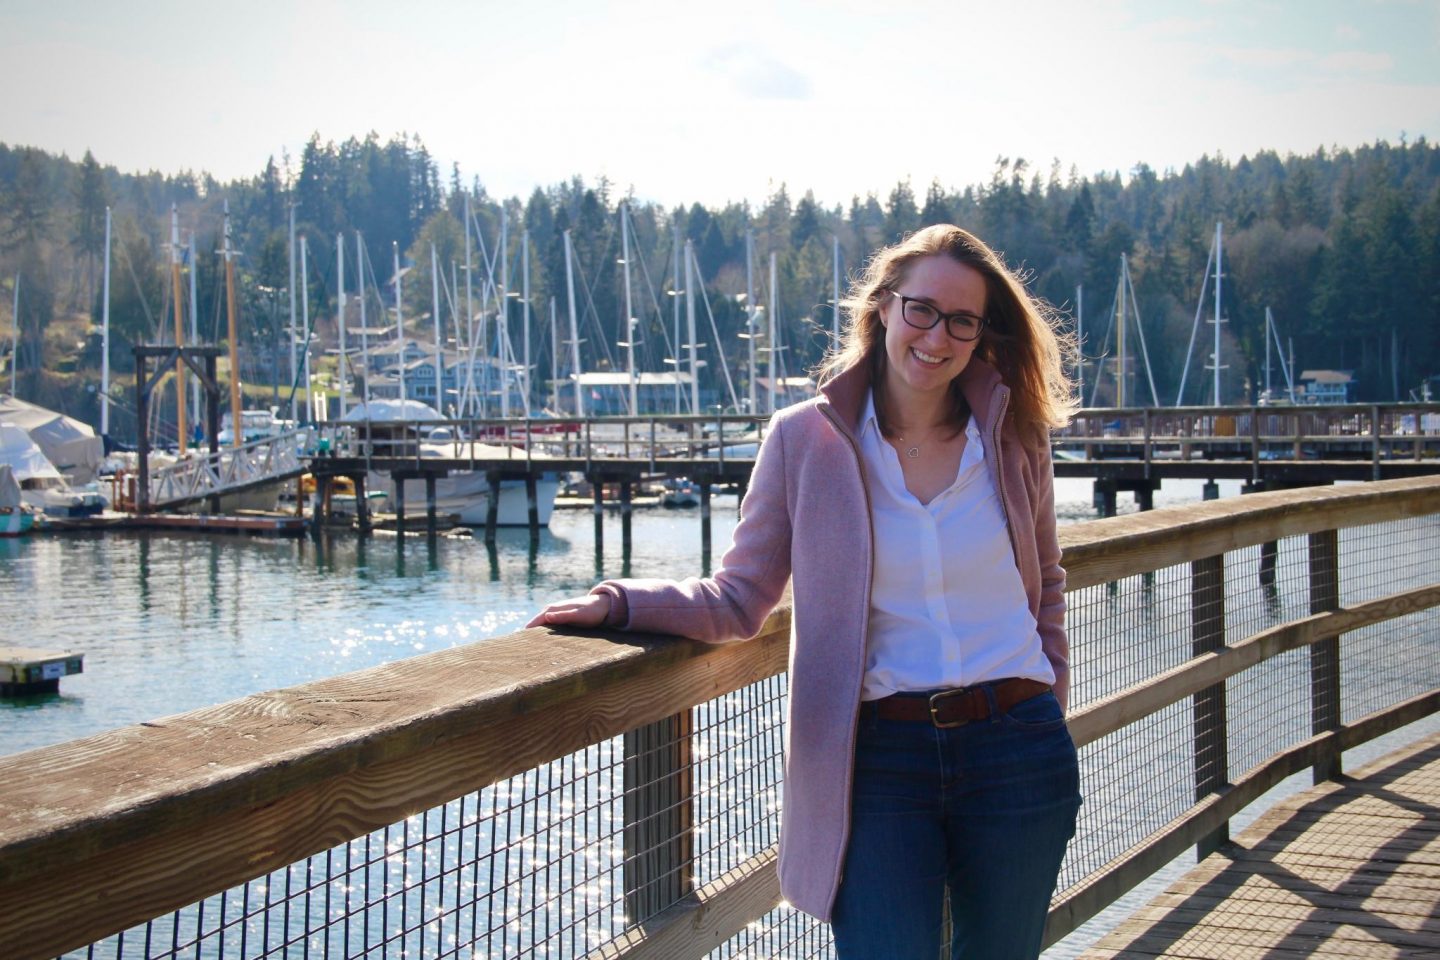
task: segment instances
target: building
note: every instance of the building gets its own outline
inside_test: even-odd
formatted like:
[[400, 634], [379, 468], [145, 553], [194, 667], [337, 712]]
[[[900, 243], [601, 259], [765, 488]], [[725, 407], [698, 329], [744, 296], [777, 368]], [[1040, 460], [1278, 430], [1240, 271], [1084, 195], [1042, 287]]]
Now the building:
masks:
[[1343, 371], [1318, 369], [1303, 371], [1300, 375], [1300, 390], [1297, 398], [1300, 403], [1315, 404], [1352, 403], [1351, 390], [1354, 382], [1353, 371]]

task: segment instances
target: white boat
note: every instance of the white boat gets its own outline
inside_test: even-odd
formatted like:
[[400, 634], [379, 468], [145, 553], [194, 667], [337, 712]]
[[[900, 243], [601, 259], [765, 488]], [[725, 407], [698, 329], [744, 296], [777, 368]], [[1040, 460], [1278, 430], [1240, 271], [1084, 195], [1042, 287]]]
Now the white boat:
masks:
[[[241, 442], [246, 443], [279, 435], [294, 428], [294, 422], [278, 418], [274, 409], [265, 410], [243, 410], [241, 414], [242, 436]], [[233, 445], [234, 439], [232, 414], [225, 412], [222, 416], [220, 432], [217, 436], [217, 442], [223, 446]]]
[[0, 395], [0, 422], [19, 427], [25, 431], [44, 457], [72, 486], [94, 482], [104, 457], [103, 441], [88, 424], [48, 409], [18, 399], [9, 395]]
[[[442, 419], [434, 409], [413, 400], [361, 403], [347, 413], [344, 420], [360, 428], [374, 443], [400, 443], [419, 452], [421, 459], [484, 460], [504, 459], [511, 454], [509, 448], [457, 438], [429, 439], [440, 428], [428, 429], [423, 424]], [[489, 508], [489, 481], [484, 471], [457, 471], [435, 481], [437, 513], [456, 516], [461, 525], [485, 526]], [[514, 479], [501, 482], [497, 524], [503, 526], [527, 526], [530, 518], [525, 481]], [[548, 526], [560, 484], [558, 474], [546, 472], [539, 476], [536, 483], [538, 524]], [[405, 480], [403, 490], [407, 518], [423, 513], [427, 507], [425, 480], [421, 479]], [[388, 473], [372, 472], [367, 479], [367, 488], [386, 493], [390, 511], [398, 506], [394, 483]], [[543, 459], [539, 453], [531, 453], [531, 460]]]
[[23, 428], [7, 423], [0, 423], [0, 463], [10, 467], [19, 486], [23, 503], [33, 511], [51, 516], [68, 518], [89, 516], [101, 512], [106, 505], [104, 498], [95, 492], [81, 492], [73, 490], [59, 471], [44, 455], [37, 444]]

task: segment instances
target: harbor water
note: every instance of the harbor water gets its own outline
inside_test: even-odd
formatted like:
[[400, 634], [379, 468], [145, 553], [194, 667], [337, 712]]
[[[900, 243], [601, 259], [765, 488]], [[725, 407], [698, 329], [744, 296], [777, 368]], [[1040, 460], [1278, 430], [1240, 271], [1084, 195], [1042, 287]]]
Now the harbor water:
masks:
[[[110, 729], [515, 631], [547, 601], [585, 592], [602, 577], [667, 576], [702, 570], [701, 531], [696, 510], [636, 509], [630, 557], [622, 557], [619, 514], [606, 513], [604, 550], [597, 556], [590, 510], [557, 510], [534, 550], [527, 530], [501, 528], [494, 551], [472, 536], [379, 535], [366, 539], [342, 530], [296, 539], [148, 532], [106, 532], [0, 540], [0, 609], [11, 611], [4, 644], [75, 650], [85, 654], [84, 673], [63, 679], [60, 694], [0, 701], [0, 754], [17, 753]], [[1057, 483], [1057, 510], [1065, 523], [1094, 517], [1089, 481], [1063, 480]], [[713, 500], [712, 531], [715, 563], [729, 542], [737, 519], [736, 497], [720, 493]], [[1157, 493], [1157, 505], [1199, 500], [1199, 482], [1177, 482]], [[1221, 484], [1222, 496], [1238, 493], [1238, 485]], [[1121, 511], [1134, 507], [1122, 494]]]

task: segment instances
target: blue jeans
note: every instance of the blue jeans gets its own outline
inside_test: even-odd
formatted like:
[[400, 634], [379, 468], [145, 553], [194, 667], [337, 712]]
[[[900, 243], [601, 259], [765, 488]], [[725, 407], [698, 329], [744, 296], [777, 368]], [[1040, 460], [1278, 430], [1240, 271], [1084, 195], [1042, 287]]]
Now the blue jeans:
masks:
[[943, 900], [948, 887], [952, 923], [951, 960], [1031, 960], [1039, 954], [1048, 908], [1066, 846], [1073, 835], [1080, 801], [1076, 752], [1054, 694], [1048, 692], [1015, 705], [1009, 713], [943, 730], [927, 722], [883, 721], [862, 705], [857, 736], [850, 833], [843, 876], [832, 915], [832, 931], [840, 960], [870, 958], [933, 960], [941, 956]]

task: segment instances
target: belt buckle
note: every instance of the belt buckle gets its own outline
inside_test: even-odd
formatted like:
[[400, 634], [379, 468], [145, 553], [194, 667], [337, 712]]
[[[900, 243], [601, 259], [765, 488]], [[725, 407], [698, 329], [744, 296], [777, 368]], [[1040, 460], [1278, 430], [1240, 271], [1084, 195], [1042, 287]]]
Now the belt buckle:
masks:
[[932, 694], [929, 699], [930, 717], [933, 726], [940, 729], [954, 728], [966, 725], [971, 721], [964, 718], [952, 721], [942, 721], [938, 714], [940, 700], [967, 695], [974, 691], [972, 687], [964, 687]]

